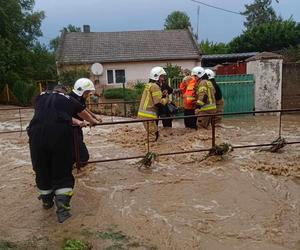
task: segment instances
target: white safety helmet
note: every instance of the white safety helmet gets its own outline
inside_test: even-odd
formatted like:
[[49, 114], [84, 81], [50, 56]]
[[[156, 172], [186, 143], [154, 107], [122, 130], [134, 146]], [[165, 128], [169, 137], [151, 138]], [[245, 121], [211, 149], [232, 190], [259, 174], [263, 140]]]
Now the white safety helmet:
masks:
[[167, 75], [166, 71], [161, 67], [157, 66], [157, 67], [152, 68], [150, 72], [149, 78], [155, 81], [158, 81], [161, 74], [162, 75]]
[[191, 75], [194, 75], [199, 77], [200, 79], [205, 73], [204, 67], [203, 69], [201, 66], [197, 66], [193, 68], [191, 72]]
[[205, 73], [208, 75], [208, 79], [214, 79], [215, 77], [215, 72], [213, 70], [209, 69], [205, 69]]
[[83, 95], [85, 91], [94, 91], [95, 89], [93, 82], [90, 79], [86, 78], [81, 78], [77, 80], [74, 85], [73, 91], [76, 95], [81, 96]]

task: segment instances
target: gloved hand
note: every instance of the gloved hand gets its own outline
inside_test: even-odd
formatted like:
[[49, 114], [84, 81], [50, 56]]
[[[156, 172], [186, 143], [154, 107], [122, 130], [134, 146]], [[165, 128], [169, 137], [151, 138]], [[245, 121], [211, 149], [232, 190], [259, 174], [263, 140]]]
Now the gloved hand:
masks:
[[82, 121], [77, 125], [80, 125], [78, 126], [82, 128], [83, 127], [87, 127], [88, 126], [88, 122], [84, 121]]

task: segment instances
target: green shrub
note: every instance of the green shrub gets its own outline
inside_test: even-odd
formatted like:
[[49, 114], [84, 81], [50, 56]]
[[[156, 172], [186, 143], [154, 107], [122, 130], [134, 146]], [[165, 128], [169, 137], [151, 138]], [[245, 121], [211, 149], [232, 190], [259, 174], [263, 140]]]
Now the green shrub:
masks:
[[139, 98], [139, 94], [137, 90], [130, 89], [124, 88], [126, 89], [120, 88], [114, 88], [110, 89], [106, 89], [104, 92], [104, 97], [107, 99], [124, 99], [125, 101], [129, 101], [136, 100]]
[[20, 80], [18, 81], [17, 81], [13, 84], [12, 91], [16, 98], [17, 98], [21, 105], [26, 105], [30, 104], [31, 101], [36, 92], [36, 88], [35, 84], [31, 83], [27, 83]]
[[136, 91], [139, 98], [140, 98], [142, 94], [146, 83], [139, 81], [137, 81], [137, 82], [134, 87], [134, 88]]
[[85, 242], [81, 240], [70, 239], [69, 241], [68, 239], [63, 247], [63, 250], [87, 250], [91, 249], [89, 245]]

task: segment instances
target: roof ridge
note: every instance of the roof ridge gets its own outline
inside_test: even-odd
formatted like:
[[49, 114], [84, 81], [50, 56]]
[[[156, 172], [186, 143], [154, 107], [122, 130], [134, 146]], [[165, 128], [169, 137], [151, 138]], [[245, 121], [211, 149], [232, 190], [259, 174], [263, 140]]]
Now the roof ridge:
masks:
[[67, 34], [87, 34], [107, 33], [139, 33], [156, 32], [166, 32], [164, 33], [171, 32], [187, 32], [190, 30], [186, 29], [174, 29], [172, 30], [137, 30], [119, 31], [102, 31], [84, 32], [64, 32]]

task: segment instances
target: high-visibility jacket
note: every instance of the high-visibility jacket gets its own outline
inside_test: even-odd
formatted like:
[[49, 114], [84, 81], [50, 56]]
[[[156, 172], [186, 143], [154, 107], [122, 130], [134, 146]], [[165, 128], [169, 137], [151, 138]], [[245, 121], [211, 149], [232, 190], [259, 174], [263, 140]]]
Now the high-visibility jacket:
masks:
[[138, 117], [141, 118], [150, 118], [148, 119], [154, 118], [158, 118], [158, 107], [154, 105], [161, 103], [162, 105], [166, 105], [168, 102], [168, 98], [162, 98], [162, 92], [159, 86], [155, 83], [149, 83], [145, 85], [140, 104], [138, 112]]
[[200, 105], [201, 107], [200, 111], [203, 111], [216, 110], [216, 109], [215, 90], [211, 81], [207, 80], [201, 80], [197, 88], [197, 94], [198, 98], [197, 101], [197, 105]]
[[[195, 109], [197, 97], [196, 87], [197, 81], [193, 78], [191, 78], [186, 84], [184, 93], [183, 94], [183, 100], [184, 108], [187, 109]], [[182, 88], [183, 90], [183, 85]]]
[[184, 94], [186, 90], [186, 89], [188, 82], [193, 78], [190, 76], [185, 76], [179, 86], [179, 88], [182, 94]]

